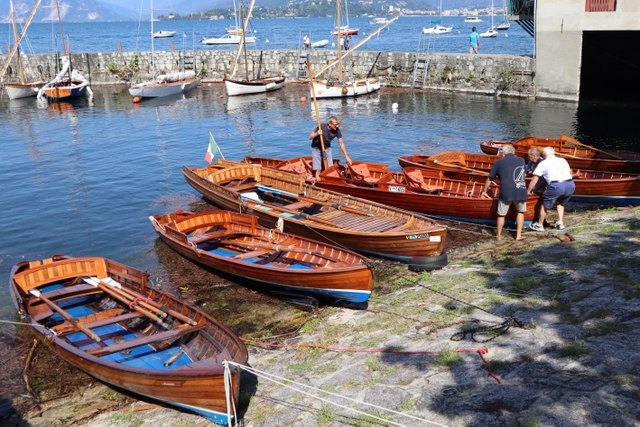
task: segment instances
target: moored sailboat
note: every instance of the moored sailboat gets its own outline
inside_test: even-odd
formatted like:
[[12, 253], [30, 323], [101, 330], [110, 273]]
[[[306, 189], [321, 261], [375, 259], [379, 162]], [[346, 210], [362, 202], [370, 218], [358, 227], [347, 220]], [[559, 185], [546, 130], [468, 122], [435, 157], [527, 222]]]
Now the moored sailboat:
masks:
[[[284, 87], [285, 81], [284, 75], [275, 75], [250, 79], [249, 77], [247, 52], [246, 47], [246, 29], [251, 15], [255, 0], [251, 0], [246, 19], [242, 18], [242, 33], [239, 35], [240, 39], [233, 62], [230, 76], [223, 79], [228, 96], [246, 95], [273, 91]], [[233, 78], [237, 70], [237, 63], [241, 52], [244, 52], [244, 63], [245, 79], [235, 79]], [[242, 3], [240, 6], [241, 12], [241, 16], [244, 9]]]
[[151, 68], [152, 80], [135, 84], [130, 87], [129, 92], [133, 97], [148, 98], [162, 97], [187, 92], [193, 89], [199, 85], [199, 78], [198, 80], [194, 71], [183, 71], [176, 73], [172, 73], [155, 76], [155, 56], [154, 41], [155, 37], [154, 30], [154, 17], [153, 0], [150, 1], [151, 18]]

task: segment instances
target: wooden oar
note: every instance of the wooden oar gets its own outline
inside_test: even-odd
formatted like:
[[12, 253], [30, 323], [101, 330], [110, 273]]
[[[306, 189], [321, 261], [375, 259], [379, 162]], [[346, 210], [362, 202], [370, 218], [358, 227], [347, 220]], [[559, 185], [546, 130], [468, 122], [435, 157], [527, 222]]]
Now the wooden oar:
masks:
[[315, 110], [319, 134], [318, 134], [320, 142], [321, 148], [321, 156], [323, 165], [323, 169], [327, 170], [329, 166], [325, 154], [325, 146], [323, 130], [322, 130], [319, 110], [314, 86], [313, 81], [314, 76], [311, 71], [310, 60], [309, 55], [307, 55], [306, 62], [307, 70], [309, 77], [309, 81]]
[[76, 328], [84, 333], [92, 339], [97, 342], [101, 341], [100, 337], [88, 328], [78, 322], [78, 320], [47, 298], [43, 296], [41, 292], [36, 289], [31, 289], [29, 292], [33, 295], [38, 298], [68, 321], [72, 325]]
[[338, 228], [339, 226], [335, 223], [318, 218], [312, 216], [298, 211], [285, 208], [271, 204], [260, 202], [253, 200], [245, 200], [245, 202], [249, 202], [254, 203], [258, 205], [264, 206], [281, 212], [289, 213], [293, 215], [300, 216], [308, 220], [313, 221], [334, 227]]
[[623, 160], [622, 158], [618, 156], [603, 150], [598, 149], [594, 147], [587, 145], [575, 139], [565, 135], [561, 135], [560, 140], [564, 142], [568, 142], [575, 145], [582, 146], [589, 149], [596, 151], [609, 156], [615, 159], [619, 160]]
[[250, 247], [270, 249], [280, 252], [295, 252], [307, 254], [312, 255], [322, 255], [322, 251], [318, 251], [301, 248], [296, 247], [291, 245], [286, 245], [286, 246], [274, 244], [254, 242], [250, 242], [233, 240], [222, 240], [220, 243], [227, 245], [234, 245], [246, 247]]
[[122, 297], [126, 298], [130, 303], [138, 300], [136, 303], [149, 310], [161, 317], [165, 318], [170, 315], [181, 321], [188, 323], [192, 325], [197, 325], [196, 321], [176, 311], [161, 305], [152, 300], [147, 297], [132, 290], [101, 280], [96, 277], [87, 278], [95, 283], [90, 284], [94, 284], [97, 283], [100, 288], [100, 284], [108, 286], [116, 292], [120, 293]]
[[131, 305], [131, 300], [125, 296], [118, 292], [112, 287], [106, 284], [101, 282], [95, 283], [95, 281], [91, 279], [83, 278], [86, 282], [95, 286], [112, 296], [113, 298], [117, 299], [126, 304], [131, 308], [163, 326], [163, 327], [168, 328], [169, 326], [163, 322], [163, 319], [145, 309], [139, 304]]
[[452, 164], [444, 162], [438, 161], [436, 158], [432, 161], [437, 164], [442, 165], [446, 167], [457, 168], [475, 173], [482, 175], [489, 175], [489, 172], [479, 170], [459, 165]]

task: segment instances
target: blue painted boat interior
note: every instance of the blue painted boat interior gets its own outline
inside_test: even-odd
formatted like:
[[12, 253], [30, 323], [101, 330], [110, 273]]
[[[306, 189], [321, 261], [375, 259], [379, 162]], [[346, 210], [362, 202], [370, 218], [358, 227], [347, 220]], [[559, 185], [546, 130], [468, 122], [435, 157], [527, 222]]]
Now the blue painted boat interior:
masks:
[[[111, 354], [101, 357], [105, 360], [136, 368], [159, 370], [171, 370], [192, 363], [191, 359], [184, 353], [169, 366], [163, 366], [166, 361], [182, 350], [178, 347], [170, 347], [163, 350], [155, 350], [150, 344], [132, 348], [128, 355], [121, 352]], [[102, 296], [85, 296], [66, 299], [57, 302], [58, 306], [75, 318], [95, 314], [97, 313], [86, 306]], [[113, 337], [118, 336], [127, 341], [139, 338], [134, 333], [127, 330], [117, 323], [91, 329], [102, 339], [102, 343], [107, 346], [116, 344]], [[81, 350], [102, 347], [82, 332], [76, 332], [65, 337], [67, 341]], [[55, 284], [40, 289], [43, 293], [63, 288], [63, 285]], [[56, 313], [50, 319], [57, 324], [66, 321], [60, 314]]]

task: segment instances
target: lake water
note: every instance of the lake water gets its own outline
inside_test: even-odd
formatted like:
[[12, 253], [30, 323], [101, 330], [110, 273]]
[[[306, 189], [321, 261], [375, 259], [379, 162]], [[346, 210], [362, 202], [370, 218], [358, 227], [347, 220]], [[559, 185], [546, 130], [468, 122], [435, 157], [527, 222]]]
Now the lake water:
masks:
[[[283, 157], [305, 155], [310, 152], [308, 136], [316, 124], [313, 103], [301, 103], [301, 96], [308, 96], [307, 86], [290, 84], [280, 91], [268, 94], [227, 99], [222, 85], [216, 84], [199, 88], [186, 95], [152, 100], [134, 106], [125, 87], [94, 88], [94, 96], [71, 103], [43, 104], [34, 99], [8, 101], [5, 96], [0, 99], [0, 199], [6, 216], [0, 239], [0, 319], [12, 319], [14, 315], [8, 292], [8, 271], [17, 261], [39, 259], [57, 254], [76, 256], [102, 256], [151, 272], [166, 272], [154, 249], [156, 238], [148, 219], [149, 215], [188, 207], [200, 197], [183, 179], [181, 165], [202, 167], [210, 129], [227, 159], [238, 160], [248, 155]], [[398, 170], [397, 156], [418, 153], [434, 154], [446, 150], [479, 152], [478, 143], [490, 139], [516, 139], [527, 136], [556, 137], [563, 133], [580, 138], [583, 142], [601, 147], [640, 148], [635, 127], [640, 108], [636, 105], [609, 105], [517, 100], [474, 95], [385, 89], [371, 96], [345, 100], [321, 100], [319, 107], [321, 118], [338, 115], [351, 159], [384, 162]], [[13, 331], [12, 327], [0, 324], [0, 331]], [[398, 103], [397, 112], [392, 109], [392, 103]]]
[[[422, 27], [433, 25], [434, 17], [409, 17], [403, 16], [361, 47], [362, 50], [390, 52], [395, 51], [407, 52], [422, 51], [454, 53], [468, 53], [468, 36], [473, 25], [477, 26], [479, 32], [485, 31], [490, 24], [489, 17], [483, 17], [484, 22], [477, 24], [464, 23], [464, 17], [442, 17], [442, 25], [454, 25], [453, 33], [445, 35], [421, 35]], [[64, 23], [64, 32], [73, 52], [112, 52], [118, 50], [118, 42], [122, 43], [124, 51], [151, 51], [150, 22], [129, 22]], [[310, 18], [284, 19], [262, 19], [252, 20], [252, 26], [258, 39], [252, 47], [259, 49], [298, 49], [304, 33], [310, 33], [312, 41], [325, 39], [335, 42], [329, 33], [336, 27], [333, 18]], [[232, 20], [202, 21], [162, 21], [154, 23], [155, 30], [174, 30], [178, 32], [174, 38], [155, 39], [155, 49], [170, 50], [172, 40], [176, 50], [193, 48], [206, 50], [235, 49], [235, 46], [204, 47], [200, 43], [201, 38], [223, 35], [226, 27], [233, 25]], [[513, 22], [509, 31], [500, 31], [497, 38], [481, 39], [481, 52], [485, 54], [502, 54], [532, 56], [534, 49], [534, 39]], [[58, 23], [32, 23], [21, 46], [26, 53], [53, 53], [62, 51]], [[349, 25], [360, 29], [360, 35], [352, 37], [352, 46], [379, 26], [369, 24], [371, 18], [352, 18]], [[0, 24], [0, 51], [6, 55], [6, 46], [14, 41], [10, 24]]]

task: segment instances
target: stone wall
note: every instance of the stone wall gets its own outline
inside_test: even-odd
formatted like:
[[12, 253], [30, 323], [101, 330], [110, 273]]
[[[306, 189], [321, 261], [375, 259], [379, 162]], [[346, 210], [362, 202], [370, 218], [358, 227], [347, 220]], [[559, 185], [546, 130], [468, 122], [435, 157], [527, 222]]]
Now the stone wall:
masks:
[[[418, 87], [426, 89], [467, 92], [535, 98], [535, 59], [528, 57], [501, 55], [435, 54], [418, 56], [416, 52], [378, 52], [354, 51], [343, 59], [343, 70], [345, 79], [369, 76], [380, 77], [383, 85], [398, 87]], [[151, 73], [151, 52], [108, 52], [104, 53], [75, 53], [71, 55], [73, 67], [90, 80], [92, 85], [123, 84], [147, 80]], [[219, 81], [229, 72], [234, 59], [235, 51], [227, 50], [202, 50], [198, 51], [155, 51], [156, 74], [179, 71], [184, 60], [186, 68], [195, 69], [203, 81]], [[249, 74], [252, 78], [260, 69], [261, 75], [284, 74], [289, 81], [305, 78], [306, 64], [306, 55], [296, 50], [255, 51], [248, 51]], [[28, 78], [48, 79], [55, 75], [56, 55], [49, 54], [23, 56], [23, 61]], [[310, 61], [312, 70], [316, 70], [336, 58], [336, 50], [311, 51]], [[17, 81], [17, 65], [15, 57], [11, 64], [13, 74], [5, 76], [5, 81]], [[338, 66], [333, 66], [320, 77], [337, 78]], [[244, 60], [241, 55], [236, 76], [245, 76]], [[417, 60], [420, 66], [427, 65], [427, 73], [413, 71]], [[0, 56], [3, 63], [6, 57]]]

